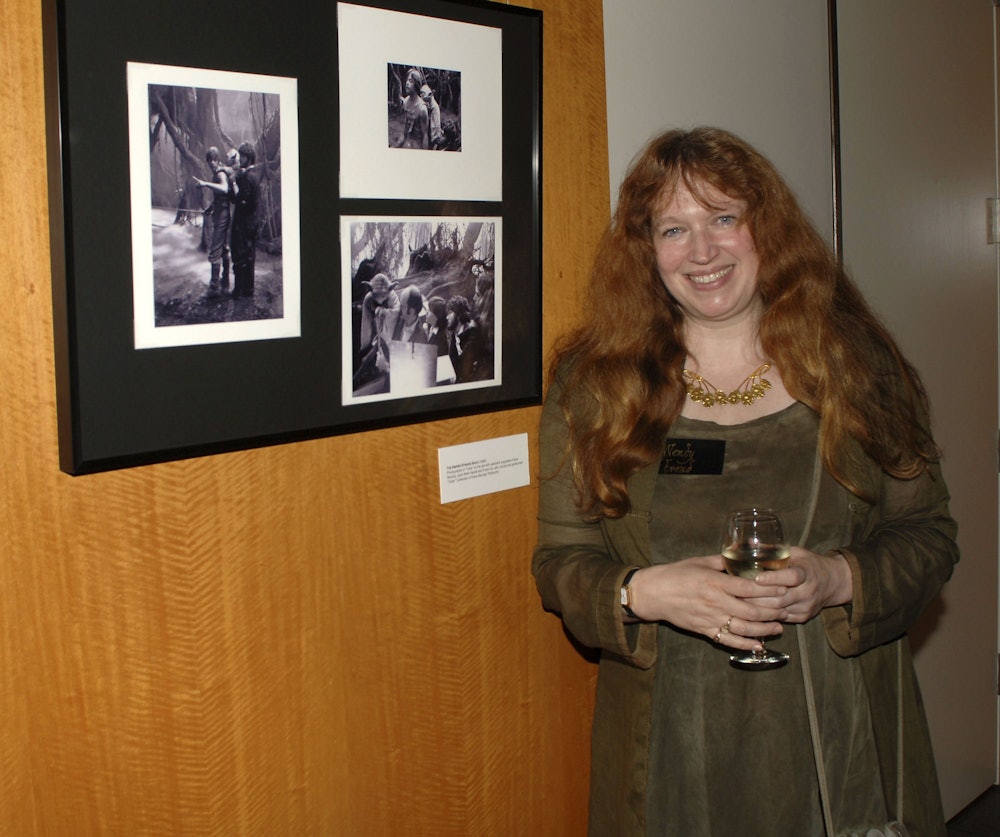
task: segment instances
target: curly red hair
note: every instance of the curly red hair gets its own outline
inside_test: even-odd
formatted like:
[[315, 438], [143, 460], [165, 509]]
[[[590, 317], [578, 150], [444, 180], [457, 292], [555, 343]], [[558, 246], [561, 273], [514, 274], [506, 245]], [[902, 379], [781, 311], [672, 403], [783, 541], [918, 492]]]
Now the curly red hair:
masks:
[[657, 273], [651, 230], [651, 214], [683, 183], [697, 198], [706, 185], [747, 203], [746, 219], [759, 257], [758, 288], [764, 307], [758, 333], [762, 349], [779, 369], [788, 392], [822, 416], [820, 443], [824, 464], [834, 477], [857, 495], [866, 496], [866, 488], [853, 483], [844, 467], [853, 441], [888, 473], [901, 479], [915, 476], [940, 455], [926, 427], [927, 399], [919, 377], [801, 209], [795, 197], [773, 165], [745, 141], [722, 129], [703, 127], [688, 131], [673, 130], [653, 139], [633, 161], [622, 184], [615, 213], [599, 245], [592, 268], [586, 321], [558, 342], [550, 369], [565, 379], [561, 405], [570, 427], [569, 457], [584, 514], [591, 519], [622, 516], [630, 509], [626, 482], [635, 471], [659, 458], [666, 431], [680, 412], [686, 392], [682, 371], [687, 352], [682, 337], [683, 316]]

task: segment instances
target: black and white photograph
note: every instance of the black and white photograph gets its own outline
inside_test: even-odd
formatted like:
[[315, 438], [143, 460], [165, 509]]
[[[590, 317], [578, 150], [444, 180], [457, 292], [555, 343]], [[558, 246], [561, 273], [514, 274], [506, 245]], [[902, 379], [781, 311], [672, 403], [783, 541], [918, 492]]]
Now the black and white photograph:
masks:
[[372, 218], [344, 217], [341, 233], [345, 246], [343, 275], [351, 278], [344, 290], [344, 334], [351, 344], [344, 347], [344, 404], [500, 385], [502, 326], [500, 245], [501, 227], [500, 218]]
[[[503, 201], [503, 36], [501, 28], [348, 3], [337, 3], [339, 61], [341, 198], [493, 201]], [[453, 153], [423, 154], [424, 150]]]
[[297, 212], [287, 210], [297, 204], [295, 81], [205, 70], [129, 63], [128, 70], [132, 188], [133, 250], [136, 349], [297, 336], [299, 331], [298, 232]]
[[[248, 0], [217, 25], [187, 27], [175, 6], [112, 0], [90, 5], [43, 0], [47, 159], [60, 468], [73, 475], [539, 404], [542, 396], [541, 253], [541, 11], [479, 0], [306, 0], [299, 14], [274, 16], [266, 0]], [[426, 133], [407, 142], [404, 99], [415, 91], [427, 112]]]
[[461, 72], [427, 67], [413, 67], [402, 64], [388, 64], [388, 140], [390, 148], [396, 148], [460, 152], [462, 148], [461, 123]]

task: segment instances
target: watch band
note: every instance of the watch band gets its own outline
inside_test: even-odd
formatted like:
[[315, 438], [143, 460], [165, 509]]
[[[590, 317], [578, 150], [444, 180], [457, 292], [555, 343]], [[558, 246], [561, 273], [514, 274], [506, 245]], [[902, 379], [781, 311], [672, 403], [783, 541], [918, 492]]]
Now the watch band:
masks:
[[620, 604], [625, 613], [632, 618], [639, 619], [631, 608], [631, 591], [629, 587], [629, 583], [634, 575], [641, 567], [634, 567], [628, 571], [624, 579], [620, 591]]

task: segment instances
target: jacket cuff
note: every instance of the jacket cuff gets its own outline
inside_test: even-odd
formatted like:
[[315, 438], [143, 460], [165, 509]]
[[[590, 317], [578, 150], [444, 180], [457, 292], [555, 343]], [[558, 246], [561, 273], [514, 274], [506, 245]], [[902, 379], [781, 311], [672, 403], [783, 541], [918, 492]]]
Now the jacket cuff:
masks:
[[853, 592], [851, 601], [846, 604], [825, 608], [821, 612], [827, 639], [831, 647], [839, 656], [846, 657], [856, 655], [862, 650], [861, 635], [865, 612], [863, 570], [855, 554], [849, 549], [831, 550], [830, 555], [841, 555], [847, 562], [851, 571]]
[[597, 586], [594, 605], [601, 647], [606, 649], [639, 668], [648, 669], [654, 664], [657, 654], [657, 642], [658, 624], [643, 622], [627, 623], [623, 621], [623, 613], [620, 601], [620, 593], [626, 574], [636, 565], [623, 565], [604, 575]]

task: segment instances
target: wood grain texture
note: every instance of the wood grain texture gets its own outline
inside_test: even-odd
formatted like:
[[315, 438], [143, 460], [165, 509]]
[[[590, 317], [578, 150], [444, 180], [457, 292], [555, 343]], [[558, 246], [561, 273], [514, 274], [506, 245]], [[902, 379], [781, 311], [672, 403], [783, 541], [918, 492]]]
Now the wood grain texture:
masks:
[[[589, 731], [595, 670], [569, 645], [556, 618], [542, 611], [527, 567], [535, 535], [536, 476], [529, 487], [441, 506], [437, 486], [438, 447], [527, 431], [535, 467], [537, 407], [72, 478], [58, 471], [47, 216], [40, 11], [36, 0], [12, 0], [0, 6], [0, 128], [0, 191], [6, 211], [1, 260], [0, 491], [0, 833], [14, 835], [369, 835], [577, 835], [585, 832]], [[589, 254], [608, 217], [601, 2], [597, 0], [550, 0], [534, 4], [544, 11], [544, 275], [545, 345], [574, 320]]]

